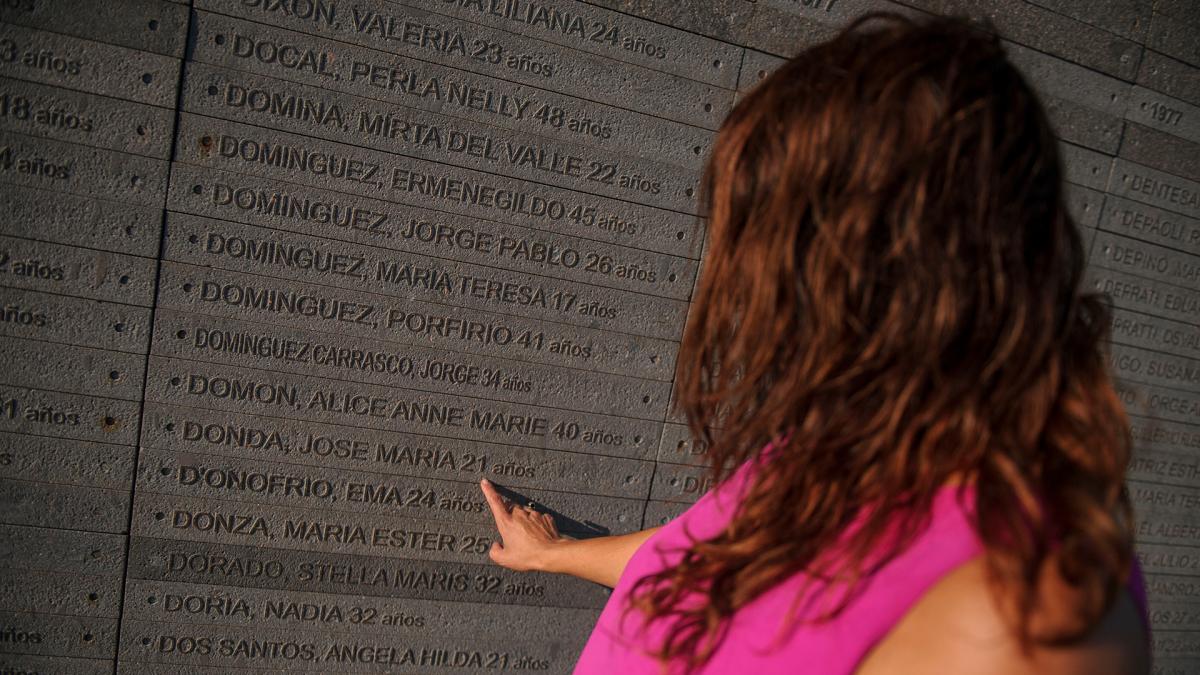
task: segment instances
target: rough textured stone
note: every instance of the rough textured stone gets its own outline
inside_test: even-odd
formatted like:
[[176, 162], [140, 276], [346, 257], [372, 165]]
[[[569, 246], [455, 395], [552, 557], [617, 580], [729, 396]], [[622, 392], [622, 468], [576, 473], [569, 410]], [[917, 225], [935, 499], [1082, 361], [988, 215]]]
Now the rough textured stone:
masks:
[[1200, 142], [1200, 107], [1178, 100], [1136, 85], [1131, 91], [1128, 109], [1125, 114], [1127, 119], [1172, 135], [1195, 142]]
[[1124, 139], [1121, 146], [1120, 156], [1135, 162], [1186, 178], [1192, 181], [1200, 181], [1200, 142], [1185, 140], [1166, 132], [1131, 123], [1126, 128]]

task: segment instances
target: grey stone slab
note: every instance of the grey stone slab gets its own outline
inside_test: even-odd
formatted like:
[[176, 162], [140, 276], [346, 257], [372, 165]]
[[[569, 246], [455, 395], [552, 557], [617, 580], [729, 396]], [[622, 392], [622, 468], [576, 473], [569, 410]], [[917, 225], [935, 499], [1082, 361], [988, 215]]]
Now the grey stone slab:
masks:
[[10, 24], [2, 24], [0, 28], [0, 40], [4, 40], [5, 58], [0, 59], [0, 75], [25, 80], [170, 108], [174, 104], [180, 61], [176, 58]]
[[1152, 18], [1145, 43], [1147, 48], [1167, 55], [1196, 67], [1200, 67], [1200, 52], [1195, 25], [1168, 15], [1155, 12]]
[[167, 165], [165, 161], [59, 141], [11, 133], [0, 132], [0, 181], [27, 188], [47, 189], [85, 196], [112, 199], [140, 205], [161, 204], [166, 188]]
[[0, 652], [35, 655], [62, 656], [90, 658], [112, 658], [116, 649], [117, 620], [108, 618], [61, 616], [18, 612], [2, 611], [0, 615], [0, 625], [5, 626], [9, 639], [0, 643]]
[[1129, 413], [1147, 418], [1195, 424], [1196, 417], [1200, 412], [1200, 393], [1166, 388], [1140, 383], [1129, 382], [1117, 377], [1116, 386], [1117, 392]]
[[1111, 353], [1110, 364], [1115, 375], [1128, 381], [1159, 386], [1187, 393], [1200, 393], [1200, 361], [1123, 345], [1113, 344], [1110, 349]]
[[[327, 56], [319, 68], [289, 68], [276, 60], [260, 60], [253, 50], [237, 49], [237, 39], [250, 25], [219, 15], [198, 11], [193, 26], [197, 36], [192, 57], [200, 61], [463, 118], [551, 138], [585, 144], [622, 154], [651, 157], [697, 171], [703, 162], [692, 150], [696, 145], [707, 149], [713, 132], [651, 115], [624, 110], [606, 103], [590, 101], [448, 67], [444, 64], [422, 61], [346, 43], [262, 25], [253, 25], [253, 37], [299, 46]], [[217, 35], [225, 36], [218, 45]]]
[[1131, 161], [1195, 181], [1200, 181], [1200, 143], [1179, 138], [1168, 133], [1133, 123], [1128, 123], [1121, 144], [1120, 156]]
[[1078, 225], [1087, 228], [1095, 228], [1105, 202], [1105, 196], [1102, 192], [1074, 184], [1066, 183], [1064, 187], [1065, 195], [1069, 212]]
[[686, 424], [673, 422], [664, 425], [657, 457], [657, 462], [662, 462], [695, 466], [704, 466], [707, 462], [707, 446], [701, 441], [694, 438]]
[[130, 495], [129, 490], [112, 490], [80, 486], [0, 479], [0, 520], [9, 524], [43, 527], [72, 528], [86, 527], [94, 531], [114, 533], [127, 532]]
[[[362, 383], [404, 387], [416, 391], [537, 405], [549, 404], [576, 411], [653, 420], [661, 420], [669, 389], [668, 383], [624, 376], [492, 358], [346, 336], [270, 326], [159, 309], [153, 351], [156, 355]], [[4, 343], [0, 337], [0, 354]]]
[[[1200, 539], [1200, 528], [1193, 521], [1189, 522], [1185, 516], [1158, 511], [1146, 514], [1137, 513], [1138, 509], [1135, 508], [1135, 539], [1139, 547], [1151, 544], [1163, 544], [1179, 546], [1195, 547]], [[1182, 488], [1162, 488], [1159, 492], [1164, 494], [1168, 491], [1182, 491]]]
[[737, 88], [739, 92], [747, 91], [765, 79], [770, 74], [785, 63], [786, 59], [755, 50], [746, 49], [742, 61], [737, 82]]
[[176, 158], [182, 162], [333, 189], [403, 203], [431, 206], [438, 209], [671, 254], [687, 254], [689, 242], [677, 239], [677, 233], [693, 231], [694, 216], [583, 193], [531, 183], [457, 167], [401, 157], [393, 154], [183, 113], [180, 118]]
[[126, 589], [125, 615], [129, 620], [181, 624], [199, 623], [242, 628], [259, 627], [274, 630], [315, 631], [372, 635], [388, 633], [419, 637], [438, 635], [460, 638], [493, 632], [496, 625], [505, 626], [505, 635], [557, 635], [578, 640], [589, 633], [600, 614], [594, 609], [543, 607], [537, 608], [475, 603], [450, 602], [357, 595], [334, 595], [293, 590], [252, 589], [132, 579]]
[[1104, 191], [1108, 184], [1114, 157], [1069, 143], [1060, 143], [1060, 153], [1063, 163], [1066, 181], [1099, 191]]
[[1154, 675], [1189, 675], [1200, 670], [1200, 658], [1196, 657], [1169, 657], [1165, 658], [1156, 656], [1154, 660], [1153, 671]]
[[0, 431], [121, 444], [135, 443], [139, 405], [134, 402], [0, 385]]
[[1159, 631], [1152, 634], [1151, 646], [1152, 652], [1155, 656], [1156, 664], [1159, 657], [1175, 657], [1175, 661], [1183, 661], [1183, 657], [1188, 657], [1187, 662], [1193, 662], [1200, 659], [1200, 632], [1190, 631]]
[[368, 246], [375, 251], [399, 251], [421, 256], [430, 260], [453, 260], [565, 280], [684, 300], [689, 298], [699, 265], [695, 260], [542, 231], [418, 207], [341, 194], [311, 187], [177, 164], [173, 167], [167, 204], [172, 210]]
[[1144, 126], [1156, 129], [1193, 142], [1200, 142], [1200, 107], [1136, 85], [1131, 90], [1128, 109], [1125, 114], [1126, 118]]
[[665, 525], [680, 515], [691, 506], [686, 503], [651, 500], [647, 504], [643, 525], [644, 528], [656, 527]]
[[92, 346], [97, 348], [139, 354], [147, 353], [149, 346], [150, 312], [148, 308], [4, 287], [0, 287], [0, 334], [43, 341]]
[[1144, 36], [1149, 23], [1152, 0], [1027, 0], [1034, 4], [1138, 42]]
[[141, 206], [29, 188], [16, 189], [0, 189], [0, 212], [8, 216], [3, 225], [4, 233], [16, 236], [140, 256], [153, 256], [157, 254], [161, 232], [162, 213], [161, 206]]
[[8, 385], [91, 395], [135, 401], [140, 399], [144, 365], [144, 357], [138, 355], [10, 337], [0, 337], [0, 358], [7, 362], [0, 374], [0, 381]]
[[1104, 267], [1194, 290], [1200, 290], [1200, 257], [1135, 239], [1102, 231], [1097, 233], [1092, 251], [1091, 264]]
[[156, 494], [140, 491], [133, 507], [131, 534], [137, 536], [250, 546], [453, 562], [487, 563], [487, 551], [496, 535], [494, 526], [419, 519], [411, 516], [346, 514], [247, 503]]
[[30, 0], [6, 3], [0, 10], [1, 21], [114, 44], [138, 50], [178, 57], [183, 55], [187, 24], [187, 9], [173, 4], [165, 4], [159, 0], [122, 0], [118, 12], [104, 3], [81, 3], [70, 0]]
[[1136, 81], [1139, 85], [1195, 105], [1200, 105], [1200, 70], [1170, 57], [1151, 50], [1146, 50], [1139, 69]]
[[1147, 594], [1152, 603], [1159, 598], [1194, 599], [1200, 599], [1200, 583], [1186, 577], [1159, 573], [1147, 573], [1145, 577]]
[[1140, 517], [1166, 522], [1186, 522], [1188, 513], [1200, 506], [1200, 488], [1196, 488], [1174, 485], [1165, 485], [1131, 480], [1129, 484], [1130, 497], [1134, 507], [1135, 514]]
[[[139, 459], [137, 488], [158, 494], [188, 497], [190, 502], [211, 503], [213, 509], [225, 508], [231, 501], [309, 509], [333, 523], [356, 522], [361, 515], [382, 516], [412, 520], [448, 521], [490, 527], [494, 522], [477, 480], [466, 482], [411, 477], [274, 462], [143, 448]], [[615, 533], [636, 530], [640, 522], [641, 501], [583, 493], [522, 488], [517, 492], [497, 481], [513, 500], [523, 504], [533, 503], [544, 512], [552, 515], [561, 531], [584, 533]], [[285, 528], [279, 528], [276, 537], [286, 537]]]
[[1182, 178], [1117, 157], [1113, 168], [1112, 193], [1195, 218], [1200, 218], [1200, 183]]
[[1098, 225], [1100, 229], [1195, 255], [1200, 255], [1200, 220], [1156, 208], [1124, 198], [1109, 195], [1106, 200], [1103, 217]]
[[1149, 575], [1159, 574], [1170, 575], [1170, 583], [1160, 583], [1154, 586], [1157, 593], [1169, 588], [1175, 588], [1181, 592], [1188, 592], [1188, 587], [1192, 584], [1200, 584], [1200, 581], [1193, 582], [1185, 577], [1200, 576], [1200, 552], [1192, 547], [1186, 547], [1148, 543], [1137, 543], [1136, 554], [1143, 571]]
[[644, 459], [656, 448], [662, 423], [596, 415], [462, 397], [428, 394], [398, 388], [356, 384], [210, 364], [181, 361], [152, 356], [150, 360], [146, 400], [164, 404], [186, 405], [251, 414], [261, 414], [403, 432], [432, 433], [449, 437]]
[[1200, 328], [1195, 325], [1128, 311], [1119, 308], [1112, 311], [1111, 338], [1114, 342], [1168, 353], [1183, 357], [1200, 358]]
[[126, 620], [122, 627], [120, 658], [173, 664], [219, 666], [231, 671], [257, 667], [283, 669], [289, 672], [379, 672], [380, 667], [408, 673], [414, 668], [437, 668], [437, 672], [458, 673], [476, 673], [491, 670], [525, 670], [565, 672], [574, 664], [582, 645], [578, 636], [545, 635], [541, 636], [477, 635], [467, 639], [450, 636], [362, 636], [342, 634], [306, 633], [260, 627], [249, 629], [191, 624], [163, 624]]
[[[331, 38], [421, 60], [434, 61], [486, 76], [495, 77], [587, 99], [610, 102], [621, 107], [715, 130], [728, 110], [733, 94], [728, 90], [596, 56], [587, 53], [430, 13], [418, 8], [380, 0], [361, 0], [351, 9], [315, 20], [264, 10], [263, 5], [246, 4], [232, 0], [202, 0], [196, 3], [197, 9], [209, 10]], [[413, 34], [438, 35], [437, 39], [404, 39], [404, 33]], [[257, 53], [264, 48], [246, 43], [241, 48]], [[242, 38], [253, 38], [252, 31], [246, 30]], [[273, 44], [265, 49], [274, 52], [279, 48]]]
[[438, 114], [301, 84], [198, 64], [189, 64], [183, 85], [183, 107], [190, 112], [356, 145], [366, 145], [395, 154], [467, 168], [693, 214], [697, 209], [698, 172], [651, 159], [625, 156], [574, 143], [567, 143]]
[[1058, 13], [1024, 2], [995, 3], [990, 0], [903, 0], [907, 4], [935, 14], [962, 14], [990, 20], [998, 33], [1013, 41], [1125, 80], [1132, 80], [1136, 74], [1143, 49], [1138, 43]]
[[171, 145], [170, 133], [173, 123], [173, 112], [168, 109], [7, 78], [0, 79], [0, 129], [8, 131], [163, 159], [168, 159]]
[[110, 659], [88, 659], [26, 655], [22, 654], [0, 654], [0, 672], [22, 673], [42, 675], [109, 675], [114, 671], [115, 663]]
[[1130, 95], [1131, 84], [1094, 70], [1006, 40], [1003, 45], [1010, 60], [1042, 96], [1052, 97], [1076, 103], [1086, 108], [1111, 116], [1119, 116], [1123, 113]]
[[[167, 219], [163, 258], [182, 262], [383, 294], [392, 297], [542, 319], [549, 321], [669, 338], [681, 333], [687, 310], [686, 301], [558, 280], [465, 263], [431, 259], [423, 255], [398, 252], [187, 215], [171, 213]], [[594, 304], [605, 307], [603, 315], [580, 315], [577, 308]]]
[[83, 485], [118, 490], [131, 490], [131, 479], [134, 474], [136, 449], [132, 446], [128, 446], [7, 433], [0, 433], [0, 477], [14, 479], [49, 482], [58, 484]]
[[1159, 316], [1193, 324], [1196, 312], [1200, 311], [1200, 293], [1183, 288], [1156, 282], [1128, 274], [1091, 266], [1087, 271], [1087, 277], [1093, 288], [1109, 295], [1115, 306], [1129, 309], [1153, 316]]
[[602, 607], [609, 592], [604, 587], [561, 575], [514, 572], [492, 564], [450, 563], [334, 553], [324, 553], [230, 545], [215, 545], [184, 540], [152, 539], [133, 536], [130, 545], [128, 578], [260, 588], [297, 590], [346, 595], [424, 599], [452, 602], [587, 608]]
[[1056, 135], [1063, 140], [1105, 153], [1115, 154], [1121, 144], [1123, 121], [1119, 116], [1101, 113], [1074, 102], [1051, 95], [1043, 95], [1041, 99]]
[[1130, 419], [1132, 437], [1137, 451], [1154, 452], [1181, 451], [1189, 451], [1194, 448], [1200, 448], [1200, 430], [1194, 425], [1167, 421], [1155, 418], [1132, 415]]
[[162, 197], [167, 188], [167, 162], [70, 143], [10, 133], [0, 132], [0, 180], [9, 184], [40, 189], [67, 192], [86, 197], [114, 198], [128, 203], [149, 205], [162, 203]]
[[729, 44], [601, 8], [576, 0], [562, 0], [546, 5], [511, 3], [483, 3], [472, 0], [442, 0], [432, 5], [432, 11], [564, 46], [731, 89], [735, 86], [741, 49]]
[[23, 569], [100, 576], [118, 577], [124, 572], [126, 537], [119, 535], [73, 530], [65, 530], [7, 525], [0, 525], [0, 567], [7, 569]]
[[71, 573], [2, 569], [0, 573], [0, 610], [19, 612], [32, 612], [87, 617], [106, 617], [117, 618], [120, 614], [121, 578], [114, 576], [87, 576]]
[[1194, 452], [1182, 452], [1158, 450], [1146, 450], [1136, 445], [1134, 456], [1130, 463], [1128, 477], [1130, 481], [1142, 481], [1155, 484], [1200, 488], [1200, 464], [1196, 460]]
[[1195, 25], [1200, 27], [1200, 8], [1191, 0], [1155, 0], [1154, 5], [1155, 10], [1162, 13]]
[[166, 308], [379, 339], [408, 344], [430, 346], [471, 353], [613, 373], [633, 373], [653, 379], [668, 379], [677, 344], [670, 341], [477, 311], [459, 307], [393, 299], [379, 295], [254, 276], [175, 263], [163, 263], [158, 302]]
[[144, 411], [141, 445], [178, 452], [204, 453], [249, 459], [268, 459], [338, 470], [357, 470], [419, 478], [435, 478], [473, 482], [482, 475], [511, 488], [533, 488], [641, 499], [648, 493], [652, 465], [645, 461], [474, 442], [411, 434], [383, 433], [366, 429], [153, 404], [148, 404]]
[[660, 463], [656, 469], [651, 488], [650, 499], [670, 502], [693, 503], [713, 487], [708, 468], [665, 463]]
[[57, 293], [90, 299], [113, 301], [146, 306], [150, 305], [153, 291], [155, 262], [150, 259], [56, 244], [0, 236], [0, 285], [31, 290]]

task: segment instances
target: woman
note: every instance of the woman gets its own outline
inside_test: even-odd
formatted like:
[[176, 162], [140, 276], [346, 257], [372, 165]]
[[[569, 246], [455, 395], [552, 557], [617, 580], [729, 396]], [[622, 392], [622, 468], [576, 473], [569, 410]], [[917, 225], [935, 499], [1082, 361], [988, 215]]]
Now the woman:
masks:
[[483, 485], [503, 540], [490, 551], [494, 561], [511, 569], [562, 572], [616, 587], [576, 667], [579, 673], [953, 673], [1135, 674], [1148, 672], [1148, 640], [1140, 575], [1133, 564], [1130, 505], [1123, 484], [1130, 443], [1127, 421], [1105, 369], [1106, 308], [1081, 290], [1085, 251], [1064, 206], [1061, 163], [1043, 109], [994, 38], [958, 19], [915, 20], [884, 15], [870, 17], [789, 61], [738, 104], [720, 131], [706, 172], [708, 255], [678, 358], [677, 397], [693, 431], [706, 442], [717, 487], [670, 525], [633, 534], [578, 541], [561, 538], [549, 516], [507, 506], [488, 482]]

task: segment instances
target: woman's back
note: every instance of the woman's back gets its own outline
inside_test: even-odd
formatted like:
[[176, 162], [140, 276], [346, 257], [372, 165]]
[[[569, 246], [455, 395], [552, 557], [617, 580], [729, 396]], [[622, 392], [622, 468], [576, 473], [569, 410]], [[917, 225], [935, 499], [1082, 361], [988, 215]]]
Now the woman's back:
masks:
[[[816, 596], [835, 587], [808, 584], [801, 574], [782, 582], [737, 611], [703, 672], [764, 675], [804, 672], [838, 675], [856, 673], [951, 672], [901, 668], [899, 661], [914, 650], [887, 644], [888, 635], [900, 629], [907, 640], [928, 638], [925, 604], [934, 601], [941, 605], [932, 609], [934, 638], [944, 640], [955, 634], [965, 640], [987, 630], [987, 621], [969, 627], [946, 625], [946, 604], [931, 589], [948, 583], [956, 585], [950, 594], [958, 600], [989, 602], [988, 593], [968, 593], [959, 577], [978, 575], [983, 548], [970, 523], [974, 490], [949, 484], [936, 493], [927, 528], [900, 554], [862, 581], [843, 611], [828, 621], [816, 620], [830, 598]], [[636, 579], [673, 567], [693, 541], [713, 538], [726, 526], [747, 484], [749, 463], [644, 542], [630, 560], [577, 664], [576, 675], [662, 673], [662, 665], [650, 654], [664, 638], [661, 627], [645, 627], [637, 614], [624, 612]], [[1140, 573], [1136, 568], [1128, 584], [1135, 614], [1141, 614], [1139, 630], [1146, 630], [1144, 587]], [[985, 638], [970, 646], [979, 667], [998, 663], [997, 655], [980, 652], [1005, 649], [1003, 643]], [[1109, 652], [1102, 657], [1108, 664], [1119, 664]], [[785, 620], [794, 610], [797, 622], [790, 624]], [[1099, 675], [1100, 670], [1079, 671]], [[914, 616], [921, 625], [911, 625]], [[1136, 660], [1136, 652], [1125, 655]]]

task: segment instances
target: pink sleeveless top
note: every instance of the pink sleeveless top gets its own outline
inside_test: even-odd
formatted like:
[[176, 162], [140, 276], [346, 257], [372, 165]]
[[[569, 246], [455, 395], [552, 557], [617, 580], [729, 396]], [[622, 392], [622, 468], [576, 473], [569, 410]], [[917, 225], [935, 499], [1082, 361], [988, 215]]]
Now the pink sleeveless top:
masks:
[[[969, 508], [960, 502], [957, 488], [947, 487], [935, 497], [928, 529], [906, 550], [872, 576], [839, 617], [823, 623], [803, 622], [786, 631], [782, 622], [792, 607], [804, 579], [800, 574], [776, 586], [736, 613], [723, 640], [703, 673], [750, 673], [762, 675], [816, 671], [825, 675], [850, 675], [873, 647], [940, 578], [983, 552], [969, 521]], [[660, 643], [664, 631], [658, 623], [646, 629], [635, 611], [621, 624], [631, 587], [637, 579], [676, 563], [692, 538], [704, 539], [716, 535], [728, 521], [748, 482], [745, 465], [680, 516], [660, 529], [639, 548], [628, 563], [578, 661], [575, 675], [662, 675], [661, 665], [644, 652]], [[1136, 564], [1128, 586], [1145, 619], [1144, 584]]]

